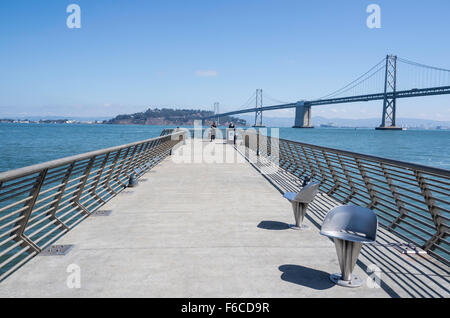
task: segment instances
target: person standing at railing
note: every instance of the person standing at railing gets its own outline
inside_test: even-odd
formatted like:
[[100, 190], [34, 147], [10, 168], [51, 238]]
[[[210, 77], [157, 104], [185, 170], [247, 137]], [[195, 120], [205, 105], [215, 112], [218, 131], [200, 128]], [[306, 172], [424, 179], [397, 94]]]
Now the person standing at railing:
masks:
[[233, 143], [236, 144], [236, 139], [235, 126], [233, 122], [230, 123], [228, 128], [233, 131]]
[[216, 136], [216, 129], [217, 127], [216, 122], [213, 122], [213, 123], [210, 128], [211, 130], [211, 138], [210, 142], [213, 142], [211, 141], [215, 140]]

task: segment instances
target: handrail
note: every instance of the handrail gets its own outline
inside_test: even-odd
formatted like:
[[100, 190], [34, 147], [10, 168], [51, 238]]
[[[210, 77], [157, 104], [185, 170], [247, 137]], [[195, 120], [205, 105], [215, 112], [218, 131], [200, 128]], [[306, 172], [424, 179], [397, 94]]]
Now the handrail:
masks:
[[175, 130], [176, 129], [171, 128], [167, 128], [163, 130], [160, 135], [161, 137], [164, 136], [172, 134]]
[[46, 168], [51, 168], [69, 163], [73, 161], [78, 161], [87, 158], [100, 155], [130, 147], [144, 143], [152, 142], [165, 136], [171, 135], [173, 134], [175, 136], [183, 134], [182, 132], [173, 133], [173, 130], [158, 137], [126, 144], [103, 149], [67, 157], [33, 165], [4, 172], [0, 173], [0, 182], [8, 181], [8, 180], [39, 171]]
[[370, 208], [377, 213], [381, 226], [395, 234], [401, 239], [419, 246], [432, 256], [448, 265], [450, 261], [450, 255], [448, 238], [450, 225], [450, 171], [442, 169], [347, 151], [313, 145], [300, 142], [266, 136], [252, 130], [243, 130], [239, 132], [244, 140], [244, 145], [257, 154], [277, 163], [280, 168], [300, 178], [307, 176], [320, 183], [320, 190], [343, 204], [353, 204]]
[[[405, 167], [416, 170], [420, 170], [426, 172], [440, 174], [450, 177], [450, 170], [432, 167], [399, 160], [392, 159], [376, 156], [366, 154], [358, 153], [340, 149], [322, 146], [291, 140], [276, 138], [278, 139], [290, 142], [291, 143], [327, 151], [334, 152], [351, 156], [356, 156], [364, 159], [387, 163], [401, 167]], [[245, 134], [249, 134], [249, 130], [245, 130]], [[256, 129], [255, 131], [251, 131], [251, 133], [257, 133]], [[260, 136], [264, 136], [261, 133]]]
[[123, 190], [127, 186], [128, 178], [134, 173], [138, 178], [169, 155], [172, 148], [186, 137], [184, 132], [165, 131], [163, 136], [59, 159], [18, 169], [0, 173], [0, 281], [2, 280], [74, 227]]

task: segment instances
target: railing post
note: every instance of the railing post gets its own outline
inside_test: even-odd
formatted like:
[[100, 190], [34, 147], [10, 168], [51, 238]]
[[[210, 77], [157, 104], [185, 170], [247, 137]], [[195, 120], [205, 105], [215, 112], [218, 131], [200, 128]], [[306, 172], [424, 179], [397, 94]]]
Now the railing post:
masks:
[[130, 151], [130, 147], [128, 147], [126, 152], [123, 158], [122, 159], [122, 163], [121, 161], [120, 166], [114, 177], [118, 182], [119, 183], [124, 187], [125, 187], [125, 183], [124, 185], [120, 179], [120, 176], [122, 171], [125, 164], [125, 162], [129, 161], [128, 156], [128, 155]]
[[154, 149], [156, 150], [158, 155], [159, 155], [164, 152], [169, 151], [172, 146], [174, 141], [171, 140], [171, 137], [167, 137], [165, 138], [160, 140], [160, 144]]
[[[138, 163], [138, 167], [141, 167], [142, 165], [146, 165], [146, 164], [148, 161], [150, 151], [151, 147], [151, 143], [149, 142], [147, 143], [146, 143], [142, 154], [140, 159]], [[143, 173], [146, 172], [146, 169], [143, 169]]]
[[[148, 155], [146, 160], [149, 164], [150, 161], [152, 166], [153, 166], [155, 159], [159, 153], [158, 152], [164, 145], [163, 143], [162, 146], [159, 139], [158, 141], [156, 141], [149, 146], [149, 150]], [[169, 138], [171, 138], [170, 136]], [[165, 141], [165, 138], [164, 139]]]
[[322, 154], [327, 164], [328, 169], [329, 169], [334, 182], [334, 186], [329, 190], [327, 194], [330, 195], [336, 192], [336, 191], [341, 185], [341, 183], [331, 162], [328, 156], [324, 150], [322, 150]]
[[313, 164], [312, 164], [310, 159], [309, 156], [305, 150], [303, 146], [300, 146], [300, 148], [301, 148], [307, 163], [308, 163], [309, 169], [311, 173], [311, 179], [313, 179], [314, 178], [316, 174], [316, 170]]
[[377, 205], [378, 202], [377, 197], [372, 184], [370, 183], [370, 179], [367, 175], [367, 174], [360, 161], [360, 159], [356, 158], [354, 158], [355, 162], [356, 162], [364, 183], [368, 192], [369, 196], [371, 200], [370, 204], [367, 207], [370, 209]]
[[[291, 143], [286, 143], [288, 146], [290, 152], [298, 155], [298, 160], [296, 156], [293, 156], [295, 164], [295, 166], [297, 170], [301, 170], [301, 174], [297, 177], [301, 178], [308, 170], [304, 161], [302, 157], [299, 153], [297, 147], [294, 145], [289, 144]], [[298, 165], [298, 163], [299, 161], [301, 165], [301, 169]], [[293, 149], [292, 150], [292, 145], [295, 148]]]
[[125, 171], [124, 170], [123, 175], [127, 176], [127, 174], [132, 163], [134, 158], [135, 158], [135, 155], [137, 151], [138, 146], [134, 146], [133, 152], [132, 153], [127, 163]]
[[74, 161], [69, 167], [61, 183], [61, 187], [57, 190], [60, 192], [56, 197], [56, 202], [52, 205], [51, 210], [47, 215], [51, 215], [51, 219], [57, 220], [55, 221], [60, 224], [63, 228], [67, 230], [69, 229], [64, 222], [57, 217], [56, 214], [60, 202], [63, 195], [68, 182], [71, 174], [75, 165]]
[[414, 172], [423, 196], [425, 204], [426, 204], [435, 226], [436, 232], [424, 245], [423, 248], [426, 251], [431, 249], [432, 251], [434, 245], [440, 240], [444, 238], [446, 234], [446, 226], [442, 224], [443, 220], [439, 211], [439, 209], [436, 205], [432, 193], [429, 188], [423, 175], [421, 172], [416, 170]]
[[125, 172], [125, 175], [130, 169], [132, 174], [133, 173], [136, 167], [138, 162], [139, 162], [141, 158], [141, 154], [145, 144], [144, 143], [139, 145], [139, 150], [135, 151], [137, 152], [132, 161], [131, 161], [129, 166]]
[[171, 149], [176, 145], [180, 142], [176, 140], [172, 140], [172, 137], [168, 137], [167, 139], [162, 140], [161, 149], [161, 150], [160, 154], [164, 152], [164, 153], [168, 152], [170, 156]]
[[45, 169], [40, 172], [37, 178], [35, 184], [30, 192], [30, 196], [31, 196], [30, 200], [24, 204], [29, 207], [20, 214], [23, 218], [16, 223], [15, 226], [19, 226], [19, 228], [11, 234], [11, 236], [15, 235], [14, 240], [17, 242], [23, 240], [22, 247], [27, 247], [31, 248], [34, 252], [39, 253], [41, 250], [37, 245], [24, 234], [29, 219], [32, 213], [33, 209], [38, 197], [46, 176], [49, 169]]
[[152, 167], [153, 164], [153, 161], [155, 157], [155, 149], [157, 148], [156, 143], [157, 142], [152, 142], [149, 144], [148, 153], [146, 158], [147, 168], [147, 172], [151, 167], [148, 167], [148, 165], [150, 162]]
[[352, 191], [351, 194], [348, 195], [344, 201], [344, 204], [346, 204], [351, 201], [351, 200], [356, 193], [357, 193], [357, 189], [355, 187], [352, 179], [345, 164], [343, 162], [340, 155], [338, 154], [337, 153], [337, 157], [340, 165], [344, 173], [344, 175]]
[[[292, 165], [291, 157], [289, 156], [285, 153], [286, 150], [283, 145], [282, 147], [280, 144], [280, 157], [279, 162], [283, 167], [285, 170], [289, 171], [289, 170]], [[287, 166], [284, 165], [288, 164], [287, 165]], [[288, 146], [289, 148], [289, 145]]]
[[92, 189], [90, 190], [91, 194], [92, 195], [96, 198], [102, 203], [106, 202], [96, 193], [96, 191], [97, 187], [103, 173], [104, 169], [105, 166], [109, 158], [110, 153], [108, 153], [105, 155], [105, 159], [103, 160], [101, 168], [98, 170], [97, 175], [95, 179], [93, 186], [92, 184]]
[[399, 215], [389, 226], [390, 230], [396, 228], [399, 222], [406, 217], [408, 213], [405, 209], [403, 204], [399, 199], [399, 195], [395, 186], [384, 164], [380, 163], [381, 167], [387, 183], [391, 192], [399, 213]]
[[327, 174], [325, 173], [323, 168], [314, 149], [312, 147], [311, 150], [312, 153], [317, 167], [320, 172], [321, 176], [320, 181], [320, 185], [322, 185], [328, 178]]
[[83, 174], [83, 178], [81, 179], [80, 184], [77, 188], [77, 192], [72, 202], [82, 210], [82, 211], [85, 215], [89, 215], [90, 214], [88, 210], [79, 202], [79, 200], [81, 196], [88, 178], [93, 165], [95, 161], [96, 157], [94, 157], [96, 156], [92, 157], [87, 166]]
[[105, 181], [105, 186], [109, 191], [111, 195], [113, 195], [118, 194], [110, 187], [109, 182], [113, 174], [118, 160], [122, 151], [122, 149], [121, 149], [119, 150], [118, 150], [116, 155], [111, 166], [109, 174]]

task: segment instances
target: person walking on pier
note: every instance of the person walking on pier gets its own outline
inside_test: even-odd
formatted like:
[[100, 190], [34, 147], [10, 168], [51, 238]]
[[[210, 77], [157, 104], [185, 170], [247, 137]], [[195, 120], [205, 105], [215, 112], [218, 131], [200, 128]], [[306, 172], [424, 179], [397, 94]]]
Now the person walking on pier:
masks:
[[211, 141], [215, 140], [216, 136], [216, 129], [217, 127], [216, 122], [213, 122], [213, 123], [210, 128], [211, 128], [211, 138], [210, 142], [213, 142]]

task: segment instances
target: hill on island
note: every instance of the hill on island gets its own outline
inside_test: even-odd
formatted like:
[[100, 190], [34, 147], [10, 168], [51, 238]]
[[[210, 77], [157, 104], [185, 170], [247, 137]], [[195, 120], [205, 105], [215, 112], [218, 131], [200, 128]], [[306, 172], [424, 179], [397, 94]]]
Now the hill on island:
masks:
[[[190, 126], [194, 125], [194, 120], [200, 120], [205, 117], [213, 115], [212, 111], [185, 109], [171, 109], [165, 108], [159, 109], [157, 108], [153, 109], [149, 108], [148, 111], [131, 114], [127, 114], [119, 115], [112, 119], [104, 121], [105, 124], [128, 124], [151, 125]], [[237, 126], [246, 126], [246, 120], [228, 116], [227, 116], [220, 118], [220, 125], [228, 125], [231, 121]], [[207, 124], [213, 121], [205, 121], [206, 125]]]

